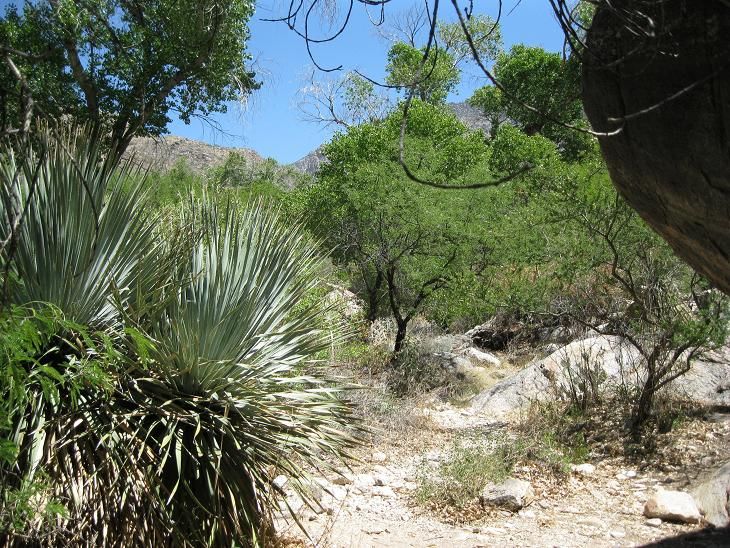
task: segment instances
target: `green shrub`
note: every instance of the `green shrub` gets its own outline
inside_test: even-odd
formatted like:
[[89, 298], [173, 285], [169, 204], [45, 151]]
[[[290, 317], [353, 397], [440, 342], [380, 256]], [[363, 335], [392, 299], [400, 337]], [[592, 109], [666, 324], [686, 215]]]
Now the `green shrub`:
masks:
[[475, 501], [488, 482], [499, 482], [507, 478], [514, 463], [506, 459], [498, 450], [461, 439], [454, 442], [444, 460], [440, 461], [436, 469], [422, 464], [418, 474], [418, 487], [416, 491], [416, 500], [421, 504], [447, 505], [458, 510], [464, 509]]

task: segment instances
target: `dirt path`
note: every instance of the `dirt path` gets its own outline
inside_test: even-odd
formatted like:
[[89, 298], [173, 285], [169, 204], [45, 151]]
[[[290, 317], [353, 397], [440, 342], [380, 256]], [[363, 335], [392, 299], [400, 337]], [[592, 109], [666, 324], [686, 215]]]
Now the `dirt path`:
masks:
[[[447, 522], [414, 503], [419, 471], [428, 462], [436, 463], [442, 459], [451, 439], [460, 432], [478, 429], [497, 432], [506, 427], [503, 423], [490, 423], [466, 411], [443, 405], [439, 409], [426, 411], [432, 427], [410, 438], [390, 439], [373, 446], [364, 453], [363, 462], [345, 474], [347, 479], [322, 480], [323, 489], [321, 499], [326, 511], [319, 514], [303, 508], [300, 515], [313, 540], [304, 544], [326, 547], [401, 547], [554, 546], [625, 546], [640, 545], [699, 530], [698, 526], [662, 522], [658, 527], [649, 525], [642, 514], [643, 505], [651, 491], [659, 485], [669, 489], [683, 489], [699, 468], [723, 457], [730, 441], [730, 423], [726, 421], [694, 423], [689, 421], [678, 433], [668, 456], [666, 471], [640, 471], [628, 468], [617, 459], [595, 462], [595, 471], [588, 476], [573, 474], [559, 483], [549, 479], [543, 470], [521, 466], [514, 475], [531, 482], [536, 494], [535, 502], [517, 513], [495, 510], [468, 524], [457, 525]], [[293, 537], [304, 538], [295, 524], [282, 518], [278, 524], [278, 530]], [[715, 546], [727, 546], [730, 541], [722, 538]]]

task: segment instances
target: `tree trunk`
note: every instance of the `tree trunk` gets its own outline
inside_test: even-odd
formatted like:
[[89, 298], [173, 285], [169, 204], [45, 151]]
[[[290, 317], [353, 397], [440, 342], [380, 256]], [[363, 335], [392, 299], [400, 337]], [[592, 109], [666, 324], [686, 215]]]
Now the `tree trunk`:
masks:
[[378, 306], [380, 300], [379, 296], [383, 281], [383, 273], [378, 272], [376, 279], [372, 288], [368, 287], [368, 296], [367, 319], [370, 323], [374, 322], [377, 318]]
[[631, 432], [633, 441], [637, 443], [641, 441], [643, 428], [650, 416], [653, 407], [654, 397], [656, 390], [656, 382], [655, 375], [650, 371], [642, 388], [639, 399], [635, 406], [631, 424]]
[[397, 330], [395, 340], [394, 350], [394, 354], [398, 354], [402, 350], [405, 340], [407, 332], [407, 327], [408, 321], [407, 320], [403, 321], [397, 321]]

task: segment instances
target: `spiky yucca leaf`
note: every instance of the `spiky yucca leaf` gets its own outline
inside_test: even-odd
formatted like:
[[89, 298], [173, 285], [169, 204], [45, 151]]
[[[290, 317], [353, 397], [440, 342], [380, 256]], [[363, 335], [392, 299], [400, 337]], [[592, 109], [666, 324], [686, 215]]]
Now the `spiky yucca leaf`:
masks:
[[70, 319], [88, 325], [108, 325], [119, 317], [110, 299], [115, 291], [128, 292], [138, 283], [140, 259], [153, 252], [152, 223], [144, 203], [141, 183], [134, 183], [135, 174], [123, 165], [118, 167], [103, 157], [98, 143], [80, 130], [70, 130], [58, 139], [46, 134], [45, 145], [39, 152], [30, 146], [18, 156], [10, 146], [3, 147], [0, 164], [0, 239], [7, 239], [19, 212], [25, 211], [8, 252], [13, 251], [11, 266], [23, 282], [11, 285], [11, 302], [22, 304], [37, 302], [53, 303]]

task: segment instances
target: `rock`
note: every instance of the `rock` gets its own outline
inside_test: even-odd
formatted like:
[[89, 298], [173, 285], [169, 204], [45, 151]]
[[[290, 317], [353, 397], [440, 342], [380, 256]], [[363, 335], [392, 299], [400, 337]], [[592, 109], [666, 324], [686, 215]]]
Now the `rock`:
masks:
[[[601, 388], [635, 385], [643, 379], [634, 374], [632, 365], [639, 362], [640, 356], [634, 347], [619, 337], [600, 335], [572, 342], [540, 360], [535, 360], [516, 374], [499, 382], [473, 398], [471, 407], [476, 413], [500, 420], [507, 419], [537, 401], [543, 401], [565, 397], [568, 392], [569, 380], [568, 370], [574, 375], [589, 362], [594, 375], [598, 375]], [[705, 406], [730, 407], [730, 391], [722, 388], [730, 385], [730, 348], [724, 347], [701, 360], [695, 361], [688, 372], [674, 381], [667, 389], [668, 393], [680, 399]], [[624, 477], [634, 477], [625, 472]]]
[[[582, 67], [582, 94], [584, 110], [594, 130], [605, 133], [599, 141], [613, 184], [645, 221], [665, 239], [676, 253], [724, 292], [730, 293], [730, 161], [727, 136], [730, 130], [730, 70], [720, 70], [726, 58], [727, 37], [730, 33], [730, 8], [727, 3], [714, 0], [668, 0], [642, 3], [640, 9], [634, 0], [601, 1], [587, 35], [587, 49], [596, 55], [586, 55]], [[628, 30], [627, 22], [639, 17], [653, 26], [648, 32]], [[657, 56], [658, 51], [666, 47], [669, 34], [671, 38], [671, 50]], [[628, 113], [642, 113], [626, 119]], [[612, 118], [625, 119], [617, 124]]]
[[705, 474], [700, 482], [690, 490], [703, 516], [705, 521], [718, 528], [730, 526], [730, 462], [726, 462], [725, 464]]
[[358, 474], [354, 479], [353, 483], [356, 488], [362, 489], [371, 487], [375, 485], [375, 480], [373, 476], [369, 474]]
[[392, 488], [385, 486], [375, 486], [372, 490], [372, 495], [387, 498], [394, 498], [396, 495]]
[[576, 465], [572, 465], [571, 470], [578, 475], [585, 476], [589, 476], [594, 473], [596, 468], [593, 464], [587, 463]]
[[485, 506], [494, 506], [504, 508], [513, 512], [516, 512], [531, 503], [534, 499], [534, 492], [530, 483], [526, 481], [513, 478], [509, 478], [503, 482], [498, 484], [490, 484], [485, 487], [480, 497], [480, 502]]
[[666, 520], [688, 523], [698, 523], [702, 517], [693, 498], [689, 493], [681, 491], [673, 491], [659, 490], [647, 500], [644, 506], [644, 515], [649, 518], [659, 518]]
[[371, 457], [371, 461], [375, 463], [381, 463], [386, 461], [387, 460], [387, 456], [384, 452], [378, 451], [376, 451], [372, 453]]
[[479, 350], [473, 347], [471, 347], [466, 350], [466, 356], [481, 363], [486, 363], [495, 366], [501, 366], [501, 360], [492, 354], [490, 353]]
[[345, 318], [349, 319], [362, 314], [364, 310], [364, 306], [362, 300], [354, 293], [344, 287], [333, 284], [328, 284], [331, 289], [324, 297], [324, 301], [327, 306], [333, 306], [340, 311]]
[[279, 475], [274, 478], [274, 479], [272, 483], [279, 489], [283, 489], [284, 487], [288, 482], [288, 477], [284, 475]]
[[535, 360], [518, 373], [500, 382], [473, 398], [472, 403], [473, 409], [483, 415], [487, 415], [496, 419], [504, 419], [527, 407], [536, 401], [544, 401], [558, 397], [567, 380], [564, 370], [566, 367], [577, 368], [585, 357], [599, 365], [606, 379], [613, 378], [617, 383], [625, 364], [635, 359], [638, 354], [630, 345], [618, 337], [608, 336], [597, 336], [571, 343], [541, 360]]
[[587, 517], [576, 520], [578, 524], [597, 528], [601, 528], [605, 526], [605, 522], [601, 519], [596, 517]]
[[645, 525], [656, 528], [661, 526], [662, 524], [662, 519], [658, 518], [650, 518], [645, 521]]
[[620, 530], [614, 530], [609, 532], [609, 536], [612, 538], [623, 538], [627, 535], [624, 531]]
[[344, 474], [336, 476], [332, 481], [332, 484], [337, 485], [343, 486], [345, 485], [349, 485], [353, 483], [353, 478], [347, 475]]

